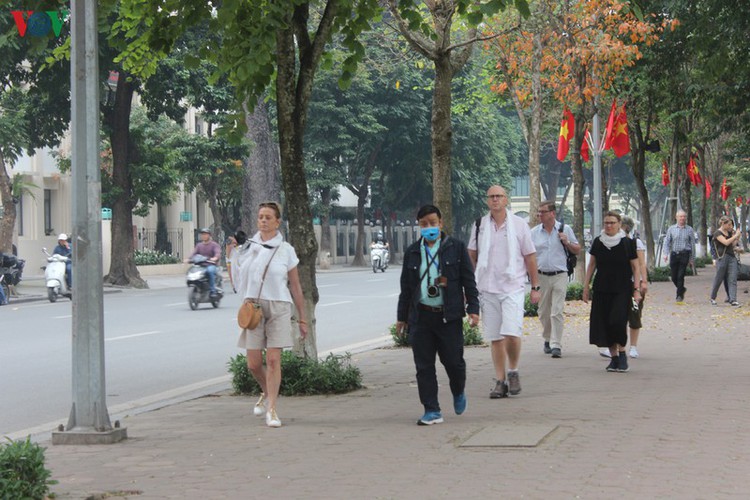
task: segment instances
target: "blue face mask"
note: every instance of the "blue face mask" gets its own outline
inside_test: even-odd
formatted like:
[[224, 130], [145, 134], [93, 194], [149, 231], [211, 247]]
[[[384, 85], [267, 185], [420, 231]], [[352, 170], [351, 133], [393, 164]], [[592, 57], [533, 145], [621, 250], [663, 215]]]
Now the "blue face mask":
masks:
[[439, 238], [440, 234], [440, 227], [429, 227], [420, 229], [421, 235], [425, 240], [431, 242], [435, 241]]

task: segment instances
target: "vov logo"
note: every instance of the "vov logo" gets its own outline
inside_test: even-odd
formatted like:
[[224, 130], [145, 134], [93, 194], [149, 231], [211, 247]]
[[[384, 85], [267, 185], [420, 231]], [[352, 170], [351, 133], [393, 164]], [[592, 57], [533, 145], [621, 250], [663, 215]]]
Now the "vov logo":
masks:
[[19, 35], [23, 38], [27, 33], [31, 36], [35, 36], [40, 37], [47, 36], [51, 29], [58, 38], [59, 37], [62, 26], [69, 16], [69, 10], [51, 11], [27, 11], [15, 10], [10, 12], [14, 19]]

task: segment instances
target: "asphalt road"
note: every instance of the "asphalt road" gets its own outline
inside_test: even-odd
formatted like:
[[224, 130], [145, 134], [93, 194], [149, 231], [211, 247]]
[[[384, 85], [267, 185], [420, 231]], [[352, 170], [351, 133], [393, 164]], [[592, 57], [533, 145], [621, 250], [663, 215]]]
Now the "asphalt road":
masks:
[[[210, 392], [228, 384], [226, 362], [240, 351], [236, 346], [237, 331], [235, 313], [240, 298], [230, 292], [217, 310], [204, 303], [196, 312], [188, 309], [186, 288], [168, 288], [157, 290], [132, 290], [104, 295], [104, 322], [107, 404], [111, 417], [115, 418], [117, 412], [129, 412], [188, 394], [199, 392]], [[25, 303], [0, 309], [0, 435], [43, 432], [45, 428], [67, 423], [72, 401], [71, 374], [71, 302], [63, 299], [54, 304], [44, 301]], [[317, 281], [321, 297], [316, 311], [319, 352], [361, 349], [366, 344], [388, 336], [388, 328], [395, 320], [399, 268], [391, 268], [385, 274], [362, 271], [319, 274]]]

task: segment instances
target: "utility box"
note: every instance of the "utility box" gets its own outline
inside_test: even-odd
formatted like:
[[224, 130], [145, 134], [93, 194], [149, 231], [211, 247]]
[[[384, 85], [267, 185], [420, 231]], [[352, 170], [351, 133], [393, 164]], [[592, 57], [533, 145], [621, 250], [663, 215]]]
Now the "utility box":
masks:
[[182, 211], [184, 212], [180, 212], [180, 221], [184, 222], [188, 222], [192, 221], [192, 212], [186, 212]]
[[101, 210], [101, 214], [102, 220], [111, 220], [112, 218], [112, 210], [109, 208], [102, 208]]

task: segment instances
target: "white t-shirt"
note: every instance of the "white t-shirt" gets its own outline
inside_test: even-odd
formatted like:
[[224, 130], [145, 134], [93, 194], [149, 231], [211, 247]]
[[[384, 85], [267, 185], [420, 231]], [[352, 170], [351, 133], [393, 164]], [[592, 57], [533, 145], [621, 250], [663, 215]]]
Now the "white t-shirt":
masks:
[[[232, 252], [231, 258], [233, 279], [238, 293], [244, 298], [254, 299], [258, 298], [275, 301], [293, 302], [288, 286], [288, 273], [298, 265], [299, 260], [293, 247], [289, 243], [284, 242], [280, 233], [270, 240], [262, 241], [260, 237], [260, 233], [256, 233], [246, 244]], [[273, 254], [273, 257], [268, 268], [262, 290], [261, 285], [263, 274]], [[273, 248], [268, 248], [262, 245], [267, 245]], [[261, 296], [257, 297], [260, 290]], [[274, 253], [278, 246], [278, 250]]]

